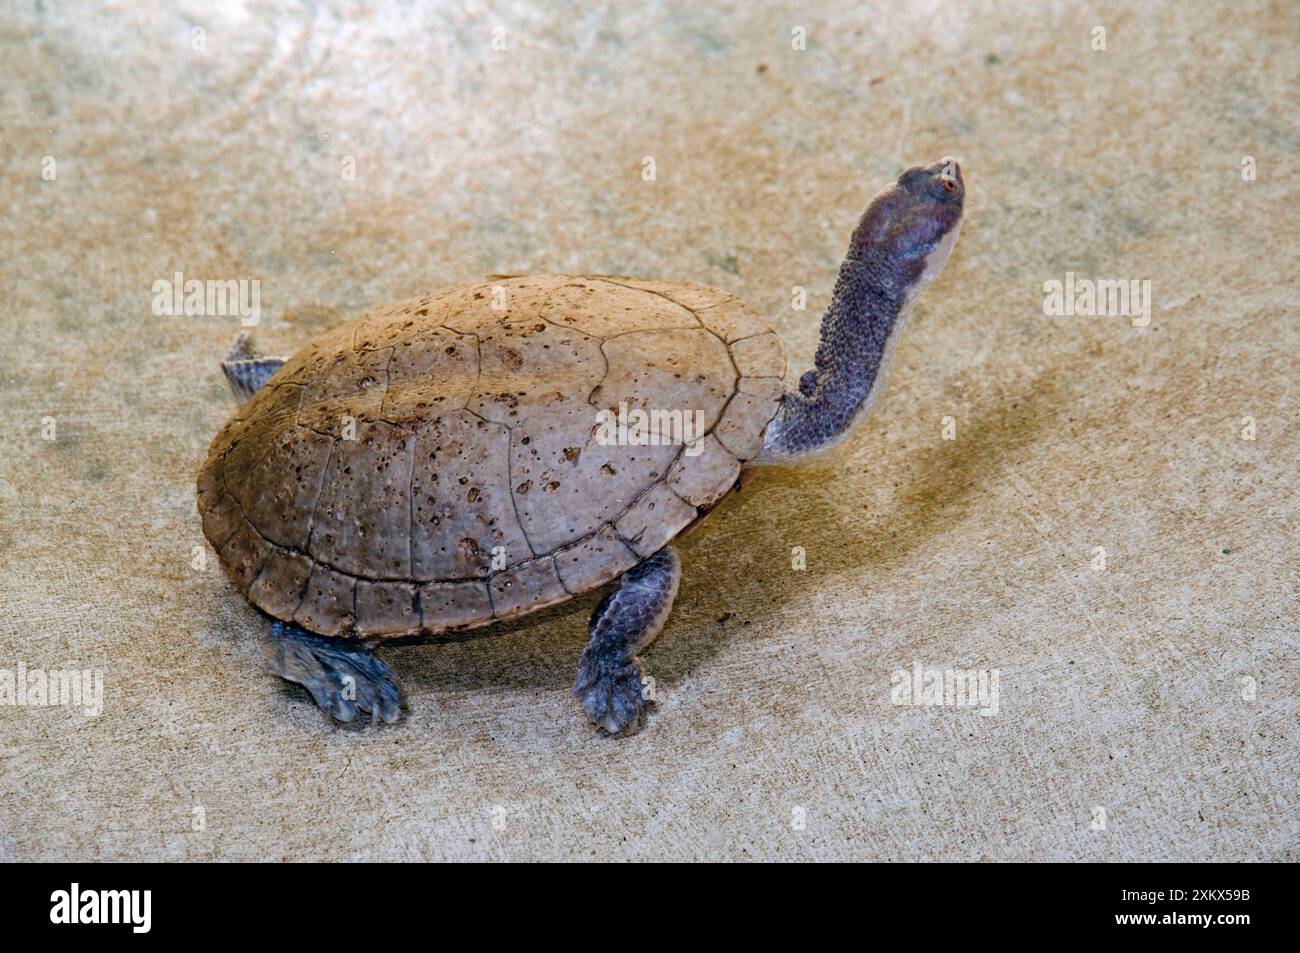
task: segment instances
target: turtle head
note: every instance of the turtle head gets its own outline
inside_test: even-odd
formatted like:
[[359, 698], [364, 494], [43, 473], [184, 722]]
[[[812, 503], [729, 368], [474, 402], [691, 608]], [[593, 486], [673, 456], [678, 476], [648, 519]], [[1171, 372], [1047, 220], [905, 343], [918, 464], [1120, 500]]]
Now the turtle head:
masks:
[[956, 241], [962, 220], [964, 197], [964, 183], [958, 162], [953, 157], [946, 157], [928, 167], [910, 167], [871, 201], [854, 233], [850, 247], [850, 259], [869, 264], [878, 278], [912, 299], [941, 271]]
[[880, 389], [881, 374], [913, 301], [940, 272], [956, 242], [962, 222], [965, 188], [960, 166], [955, 158], [947, 157], [929, 166], [909, 168], [872, 199], [855, 229], [822, 325], [815, 367], [801, 376], [798, 391], [787, 394], [764, 436], [764, 449], [758, 460], [769, 463], [803, 459], [837, 445], [866, 414]]

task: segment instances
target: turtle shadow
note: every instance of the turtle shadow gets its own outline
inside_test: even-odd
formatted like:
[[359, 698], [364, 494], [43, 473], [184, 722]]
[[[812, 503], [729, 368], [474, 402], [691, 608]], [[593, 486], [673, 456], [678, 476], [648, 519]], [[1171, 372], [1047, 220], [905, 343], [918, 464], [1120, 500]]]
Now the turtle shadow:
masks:
[[[839, 534], [833, 546], [817, 548], [818, 571], [858, 577], [865, 571], [896, 568], [907, 561], [916, 549], [929, 543], [937, 534], [960, 523], [984, 489], [999, 484], [1009, 464], [1022, 457], [1047, 427], [1055, 425], [1068, 400], [1053, 375], [1043, 374], [1029, 382], [1029, 386], [1011, 398], [984, 400], [957, 422], [956, 440], [940, 440], [937, 419], [934, 442], [908, 452], [898, 473], [902, 483], [889, 511], [875, 528]], [[826, 494], [805, 494], [800, 503], [810, 512], [808, 521], [818, 526], [834, 526], [838, 521], [838, 510], [828, 504]], [[872, 475], [889, 476], [872, 468]]]
[[[896, 470], [901, 485], [881, 522], [867, 530], [836, 531], [843, 524], [844, 465], [782, 468], [758, 475], [701, 529], [681, 542], [684, 567], [683, 589], [663, 635], [643, 653], [646, 669], [666, 690], [678, 689], [718, 655], [725, 640], [764, 631], [763, 618], [782, 608], [808, 576], [791, 570], [791, 548], [802, 545], [808, 551], [808, 575], [862, 577], [863, 573], [899, 566], [936, 534], [962, 520], [981, 488], [995, 484], [1008, 464], [1022, 454], [1057, 417], [1066, 400], [1055, 380], [1042, 374], [1016, 397], [984, 399], [958, 421], [958, 437], [905, 451]], [[380, 650], [409, 688], [419, 692], [566, 691], [572, 683], [587, 634], [587, 623], [604, 587], [560, 605], [447, 640], [403, 640]], [[888, 462], [859, 472], [893, 480]], [[815, 542], [814, 532], [835, 531], [834, 545]]]
[[[900, 566], [938, 534], [962, 521], [984, 488], [998, 484], [1009, 465], [1024, 454], [1048, 426], [1054, 426], [1068, 400], [1053, 375], [1042, 374], [1015, 396], [983, 399], [959, 419], [956, 441], [940, 441], [937, 425], [934, 443], [905, 451], [900, 460], [858, 470], [873, 479], [899, 479], [900, 488], [888, 501], [889, 511], [873, 526], [844, 528], [846, 473], [833, 463], [808, 469], [784, 468], [760, 474], [732, 501], [735, 505], [711, 527], [683, 545], [685, 572], [682, 594], [667, 635], [653, 646], [656, 673], [667, 686], [681, 683], [718, 654], [725, 638], [762, 637], [764, 616], [778, 615], [784, 625], [790, 618], [783, 608], [808, 582], [848, 576], [856, 580]], [[791, 564], [793, 547], [805, 548], [808, 570], [794, 571]], [[682, 626], [706, 631], [710, 637], [690, 640]], [[818, 541], [814, 534], [832, 532], [833, 544]]]
[[515, 620], [500, 622], [450, 638], [400, 640], [378, 649], [408, 687], [422, 691], [457, 693], [496, 689], [567, 690], [575, 678], [581, 652], [588, 638], [587, 623], [603, 588]]

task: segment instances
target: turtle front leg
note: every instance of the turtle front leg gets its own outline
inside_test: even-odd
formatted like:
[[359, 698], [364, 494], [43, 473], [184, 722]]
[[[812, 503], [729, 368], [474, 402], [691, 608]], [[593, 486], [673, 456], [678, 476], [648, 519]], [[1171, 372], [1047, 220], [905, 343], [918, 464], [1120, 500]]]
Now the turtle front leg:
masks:
[[396, 722], [407, 704], [401, 685], [383, 661], [362, 643], [312, 634], [296, 625], [276, 620], [273, 624], [265, 659], [267, 671], [306, 687], [319, 707], [338, 721], [350, 723], [358, 710], [369, 712], [373, 721]]
[[668, 618], [680, 581], [680, 562], [673, 548], [668, 545], [621, 575], [616, 588], [605, 596], [594, 611], [589, 625], [590, 639], [582, 655], [576, 680], [572, 690], [593, 722], [612, 735], [633, 734], [641, 727], [645, 705], [641, 670], [635, 655], [658, 635]]

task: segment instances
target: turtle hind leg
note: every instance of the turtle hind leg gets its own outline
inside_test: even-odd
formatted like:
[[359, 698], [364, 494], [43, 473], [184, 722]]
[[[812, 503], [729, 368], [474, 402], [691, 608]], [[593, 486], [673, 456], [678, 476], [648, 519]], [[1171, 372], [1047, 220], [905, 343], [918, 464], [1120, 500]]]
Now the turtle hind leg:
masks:
[[382, 660], [363, 644], [343, 639], [315, 635], [295, 625], [276, 620], [273, 624], [265, 658], [267, 671], [304, 686], [320, 708], [338, 721], [351, 722], [359, 710], [370, 713], [372, 721], [396, 722], [407, 704], [401, 685]]
[[221, 365], [228, 382], [238, 402], [242, 405], [285, 363], [285, 358], [258, 356], [252, 346], [248, 332], [241, 332], [233, 343]]
[[592, 721], [612, 735], [632, 734], [641, 727], [645, 706], [641, 670], [634, 655], [658, 635], [667, 620], [680, 581], [680, 561], [670, 545], [658, 551], [622, 575], [616, 588], [605, 596], [594, 611], [590, 623], [590, 640], [583, 653], [572, 691]]

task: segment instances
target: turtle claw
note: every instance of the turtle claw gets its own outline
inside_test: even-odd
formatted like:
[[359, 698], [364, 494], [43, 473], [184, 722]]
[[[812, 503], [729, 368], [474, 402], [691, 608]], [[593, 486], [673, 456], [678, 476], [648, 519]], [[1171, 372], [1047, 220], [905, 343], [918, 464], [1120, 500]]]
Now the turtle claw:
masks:
[[369, 712], [372, 722], [396, 723], [407, 704], [400, 684], [384, 662], [369, 649], [341, 639], [316, 636], [300, 628], [277, 621], [273, 626], [265, 657], [267, 671], [304, 686], [322, 710], [340, 722], [351, 722], [359, 711]]
[[635, 662], [627, 662], [612, 670], [604, 668], [589, 651], [584, 653], [572, 691], [593, 723], [612, 736], [635, 734], [643, 724], [646, 703], [644, 698], [641, 670]]

